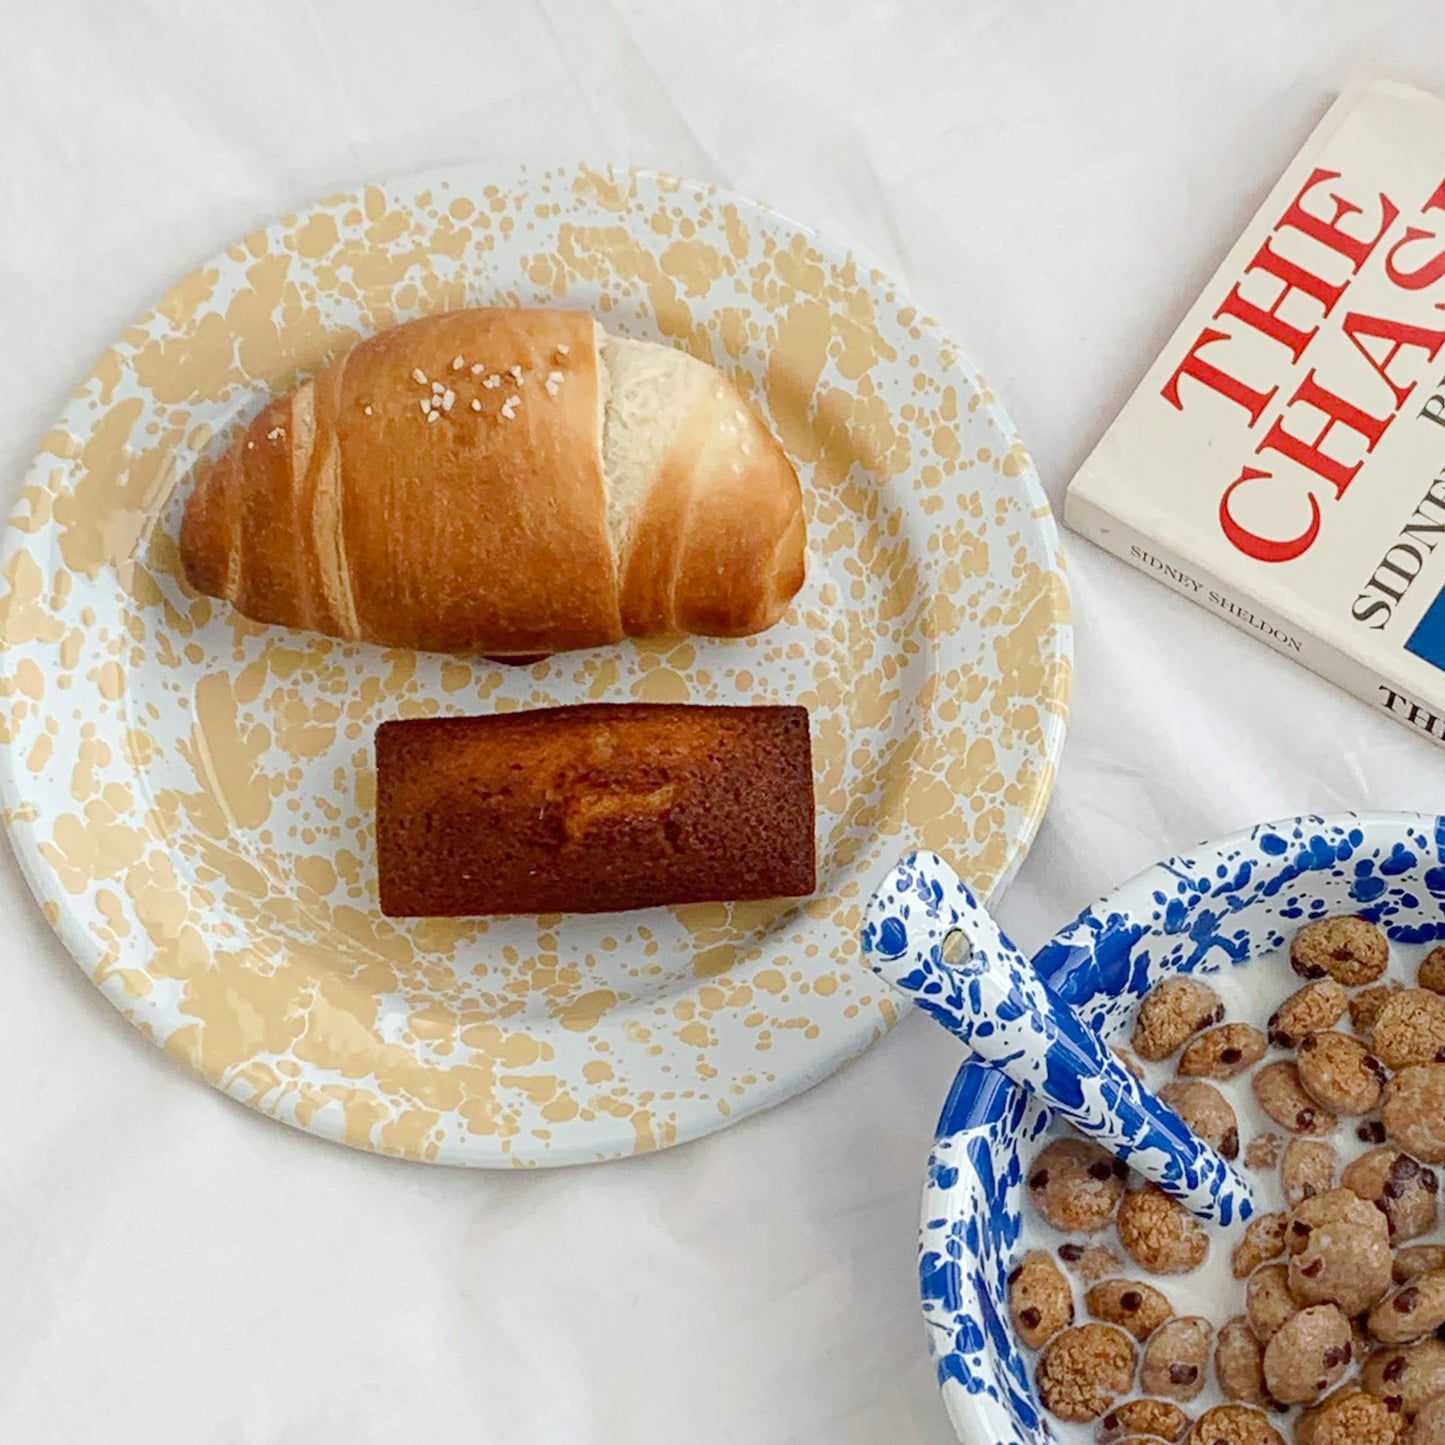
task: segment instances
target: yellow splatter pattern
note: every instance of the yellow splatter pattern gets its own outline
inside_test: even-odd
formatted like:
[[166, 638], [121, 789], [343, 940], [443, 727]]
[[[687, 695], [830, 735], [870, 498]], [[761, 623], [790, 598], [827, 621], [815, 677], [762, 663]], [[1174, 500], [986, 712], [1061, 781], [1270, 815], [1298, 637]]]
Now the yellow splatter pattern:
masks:
[[[641, 173], [563, 167], [500, 179], [466, 168], [339, 195], [244, 239], [179, 284], [102, 355], [45, 442], [22, 487], [0, 555], [0, 799], [25, 872], [48, 917], [97, 986], [141, 1031], [237, 1100], [333, 1140], [411, 1159], [482, 1165], [564, 1163], [663, 1148], [775, 1103], [858, 1053], [896, 1021], [895, 1004], [858, 964], [855, 931], [873, 882], [906, 846], [939, 848], [986, 894], [1016, 868], [1044, 810], [1061, 741], [1069, 682], [1068, 606], [1057, 537], [1025, 451], [979, 377], [890, 279], [759, 206], [705, 187]], [[567, 305], [591, 310], [613, 331], [673, 343], [727, 369], [766, 416], [799, 466], [809, 506], [809, 580], [783, 624], [754, 639], [635, 643], [506, 670], [476, 659], [412, 655], [256, 625], [186, 588], [173, 539], [190, 475], [270, 393], [318, 369], [360, 337], [410, 316], [467, 304]], [[716, 904], [611, 916], [393, 922], [378, 913], [372, 842], [372, 732], [383, 718], [504, 710], [593, 699], [804, 703], [813, 717], [821, 889], [805, 902]]]

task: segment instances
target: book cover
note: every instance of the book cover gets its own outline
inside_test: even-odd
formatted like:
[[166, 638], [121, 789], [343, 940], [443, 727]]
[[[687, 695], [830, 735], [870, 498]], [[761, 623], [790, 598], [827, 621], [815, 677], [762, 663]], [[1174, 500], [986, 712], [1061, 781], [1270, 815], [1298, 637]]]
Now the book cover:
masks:
[[1445, 738], [1445, 101], [1398, 81], [1378, 77], [1350, 85], [1327, 112], [1070, 485], [1064, 519], [1075, 530], [1435, 741]]

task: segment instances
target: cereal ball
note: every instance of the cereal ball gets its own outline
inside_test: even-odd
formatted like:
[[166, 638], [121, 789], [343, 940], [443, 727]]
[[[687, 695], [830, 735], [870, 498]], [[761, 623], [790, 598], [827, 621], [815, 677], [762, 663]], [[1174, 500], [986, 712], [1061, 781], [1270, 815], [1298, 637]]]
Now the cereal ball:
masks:
[[[1297, 1055], [1297, 1067], [1301, 1085], [1314, 1100], [1336, 1114], [1354, 1115], [1367, 1113], [1376, 1108], [1387, 1075], [1381, 1062], [1356, 1039], [1335, 1030], [1308, 1034], [1300, 1043]], [[1387, 1005], [1380, 1018], [1385, 1018], [1391, 1005]], [[1440, 999], [1441, 1008], [1445, 1010], [1445, 999]], [[1378, 1023], [1374, 1038], [1380, 1037]]]
[[1267, 1213], [1256, 1216], [1250, 1221], [1232, 1253], [1231, 1260], [1232, 1273], [1236, 1279], [1246, 1279], [1262, 1264], [1280, 1258], [1285, 1252], [1284, 1243], [1285, 1213]]
[[1421, 1406], [1406, 1437], [1405, 1445], [1445, 1445], [1445, 1395], [1438, 1395]]
[[1349, 1008], [1352, 1029], [1363, 1038], [1371, 1037], [1379, 1013], [1388, 1000], [1403, 989], [1403, 985], [1392, 980], [1360, 991], [1351, 998]]
[[1445, 994], [1445, 946], [1436, 946], [1419, 965], [1417, 980], [1420, 987], [1436, 993]]
[[1122, 1331], [1105, 1324], [1092, 1323], [1064, 1330], [1046, 1346], [1036, 1366], [1035, 1381], [1043, 1406], [1063, 1421], [1090, 1421], [1103, 1414], [1119, 1396], [1128, 1392], [1133, 1382], [1136, 1353], [1134, 1344]]
[[1263, 1382], [1263, 1347], [1246, 1316], [1234, 1316], [1218, 1330], [1214, 1355], [1215, 1377], [1221, 1391], [1228, 1399], [1261, 1407], [1271, 1403]]
[[1205, 1228], [1178, 1202], [1151, 1184], [1127, 1194], [1119, 1207], [1118, 1228], [1120, 1241], [1127, 1254], [1142, 1268], [1151, 1273], [1171, 1275], [1185, 1273], [1197, 1268], [1207, 1256], [1209, 1242]]
[[1331, 1028], [1347, 1012], [1348, 1000], [1345, 990], [1331, 979], [1323, 979], [1304, 986], [1286, 999], [1268, 1020], [1268, 1036], [1271, 1043], [1292, 1050], [1308, 1034]]
[[1385, 1293], [1391, 1283], [1391, 1258], [1387, 1222], [1381, 1212], [1348, 1189], [1338, 1189], [1305, 1200], [1292, 1211], [1285, 1233], [1289, 1290], [1300, 1304], [1334, 1303], [1347, 1315], [1357, 1314], [1373, 1306]]
[[1368, 1319], [1368, 1329], [1381, 1344], [1390, 1345], [1409, 1343], [1435, 1331], [1445, 1323], [1445, 1271], [1429, 1271], [1391, 1291], [1371, 1310]]
[[1073, 1323], [1074, 1311], [1072, 1290], [1063, 1273], [1045, 1251], [1034, 1250], [1026, 1254], [1008, 1277], [1008, 1299], [1010, 1318], [1020, 1339], [1029, 1348], [1038, 1349], [1052, 1336]]
[[1290, 948], [1290, 962], [1295, 972], [1304, 978], [1312, 980], [1328, 977], [1346, 987], [1353, 988], [1373, 983], [1385, 972], [1389, 958], [1388, 942], [1380, 930], [1362, 918], [1349, 915], [1319, 919], [1307, 924], [1296, 933]]
[[1051, 1225], [1064, 1232], [1094, 1233], [1108, 1226], [1123, 1194], [1128, 1168], [1097, 1144], [1074, 1136], [1054, 1139], [1036, 1157], [1027, 1177], [1028, 1196], [1032, 1204]]
[[1352, 1340], [1349, 1319], [1333, 1304], [1319, 1304], [1301, 1310], [1276, 1331], [1265, 1349], [1263, 1361], [1265, 1383], [1269, 1393], [1283, 1404], [1309, 1404], [1319, 1400], [1343, 1377], [1352, 1360]]
[[1246, 1312], [1252, 1328], [1261, 1345], [1265, 1345], [1273, 1335], [1299, 1308], [1289, 1288], [1287, 1265], [1272, 1262], [1259, 1268], [1249, 1277], [1246, 1287]]
[[1431, 1164], [1445, 1162], [1445, 1063], [1432, 1063], [1406, 1067], [1392, 1077], [1383, 1090], [1380, 1109], [1382, 1121], [1388, 1138], [1421, 1161]]
[[1191, 1040], [1184, 1050], [1176, 1067], [1180, 1077], [1198, 1077], [1222, 1081], [1230, 1079], [1252, 1067], [1263, 1057], [1267, 1047], [1266, 1037], [1261, 1031], [1246, 1023], [1228, 1023], [1210, 1029]]
[[1367, 1152], [1351, 1162], [1344, 1171], [1341, 1183], [1359, 1196], [1375, 1205], [1386, 1217], [1392, 1243], [1398, 1244], [1431, 1231], [1437, 1223], [1439, 1181], [1435, 1172], [1393, 1146], [1382, 1145]]
[[1399, 990], [1387, 1000], [1377, 1015], [1372, 1033], [1372, 1049], [1382, 1063], [1394, 1071], [1412, 1065], [1440, 1061], [1445, 1051], [1445, 999], [1435, 992], [1420, 988]]
[[1303, 1413], [1295, 1426], [1295, 1445], [1396, 1445], [1404, 1423], [1402, 1417], [1388, 1408], [1382, 1400], [1349, 1384], [1341, 1387], [1314, 1408]]
[[1313, 1139], [1294, 1139], [1286, 1146], [1281, 1166], [1281, 1182], [1287, 1205], [1292, 1208], [1306, 1198], [1329, 1191], [1335, 1187], [1335, 1176], [1338, 1160], [1337, 1152], [1330, 1143]]
[[1170, 1302], [1158, 1289], [1140, 1281], [1125, 1279], [1113, 1279], [1093, 1285], [1085, 1296], [1086, 1309], [1091, 1317], [1123, 1328], [1141, 1342], [1174, 1313]]
[[1284, 1445], [1282, 1438], [1259, 1409], [1240, 1404], [1228, 1404], [1210, 1408], [1196, 1422], [1186, 1439], [1186, 1445]]
[[1158, 1062], [1177, 1051], [1192, 1034], [1224, 1018], [1224, 1006], [1219, 996], [1210, 986], [1191, 976], [1179, 975], [1164, 980], [1147, 993], [1139, 1006], [1131, 1042], [1135, 1051], [1142, 1059]]
[[1278, 1061], [1261, 1067], [1251, 1078], [1252, 1092], [1261, 1108], [1272, 1121], [1293, 1133], [1319, 1136], [1330, 1133], [1337, 1125], [1336, 1117], [1318, 1104], [1303, 1088], [1296, 1063], [1290, 1061]]
[[1084, 1246], [1074, 1242], [1059, 1246], [1058, 1255], [1083, 1282], [1088, 1284], [1118, 1273], [1124, 1263], [1117, 1251], [1105, 1245], [1097, 1244]]
[[1271, 1170], [1278, 1164], [1283, 1146], [1282, 1137], [1272, 1132], [1265, 1132], [1252, 1137], [1245, 1153], [1245, 1163], [1248, 1168], [1256, 1170]]
[[1395, 1251], [1392, 1270], [1395, 1283], [1405, 1283], [1431, 1270], [1445, 1269], [1445, 1245], [1410, 1245]]
[[1179, 1441], [1191, 1425], [1191, 1418], [1173, 1401], [1150, 1399], [1135, 1399], [1114, 1407], [1101, 1418], [1096, 1436], [1101, 1445], [1135, 1436], [1146, 1436], [1171, 1442]]
[[1205, 1385], [1212, 1346], [1212, 1326], [1202, 1317], [1192, 1316], [1172, 1319], [1158, 1329], [1145, 1346], [1140, 1369], [1140, 1388], [1148, 1393], [1178, 1400], [1193, 1399]]
[[1226, 1159], [1234, 1161], [1239, 1151], [1239, 1137], [1236, 1118], [1233, 1108], [1219, 1091], [1210, 1084], [1198, 1079], [1176, 1079], [1165, 1084], [1158, 1092], [1158, 1097], [1182, 1119], [1194, 1133], [1214, 1148]]
[[1365, 1389], [1391, 1405], [1407, 1419], [1412, 1419], [1427, 1401], [1445, 1392], [1445, 1343], [1432, 1336], [1407, 1345], [1382, 1348], [1372, 1353], [1362, 1365], [1360, 1379]]

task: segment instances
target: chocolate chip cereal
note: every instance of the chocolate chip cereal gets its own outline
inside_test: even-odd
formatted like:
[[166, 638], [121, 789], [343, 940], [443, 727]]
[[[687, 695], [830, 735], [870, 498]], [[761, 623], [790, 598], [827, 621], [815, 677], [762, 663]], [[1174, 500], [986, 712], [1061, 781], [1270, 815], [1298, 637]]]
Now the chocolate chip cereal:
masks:
[[1008, 1295], [1010, 1316], [1019, 1337], [1029, 1348], [1038, 1349], [1055, 1334], [1072, 1324], [1074, 1316], [1073, 1293], [1063, 1273], [1046, 1252], [1034, 1249], [1025, 1255], [1008, 1277]]
[[1251, 1078], [1251, 1086], [1256, 1100], [1267, 1116], [1282, 1128], [1297, 1134], [1324, 1135], [1333, 1131], [1338, 1122], [1335, 1116], [1316, 1102], [1304, 1089], [1300, 1081], [1298, 1067], [1293, 1061], [1280, 1060], [1266, 1065], [1256, 1071]]
[[1265, 1349], [1263, 1361], [1265, 1385], [1271, 1397], [1286, 1405], [1310, 1404], [1318, 1401], [1342, 1379], [1353, 1358], [1350, 1322], [1344, 1313], [1334, 1304], [1317, 1304], [1301, 1310], [1277, 1329]]
[[1120, 1241], [1127, 1254], [1143, 1268], [1152, 1273], [1166, 1275], [1187, 1273], [1202, 1264], [1208, 1249], [1208, 1238], [1205, 1229], [1181, 1204], [1151, 1184], [1126, 1194], [1119, 1208], [1118, 1227]]
[[1079, 1138], [1069, 1137], [1053, 1140], [1036, 1157], [1026, 1177], [1030, 1203], [1056, 1228], [1066, 1232], [1094, 1233], [1109, 1225], [1124, 1193], [1127, 1169], [1099, 1145]]
[[1371, 1036], [1378, 1015], [1388, 1000], [1403, 989], [1404, 985], [1392, 980], [1385, 983], [1364, 989], [1352, 996], [1349, 1005], [1351, 1026], [1356, 1033], [1367, 1039]]
[[1231, 1257], [1231, 1269], [1236, 1279], [1247, 1279], [1259, 1265], [1278, 1259], [1285, 1254], [1284, 1231], [1287, 1220], [1285, 1213], [1265, 1213], [1257, 1216], [1249, 1222], [1240, 1241], [1236, 1244]]
[[1086, 1309], [1092, 1318], [1123, 1328], [1141, 1342], [1173, 1315], [1173, 1309], [1167, 1297], [1157, 1289], [1141, 1281], [1128, 1279], [1114, 1279], [1095, 1284], [1087, 1292], [1085, 1298]]
[[1392, 1276], [1388, 1228], [1384, 1214], [1349, 1190], [1340, 1189], [1306, 1199], [1292, 1211], [1284, 1233], [1288, 1260], [1288, 1287], [1292, 1297], [1302, 1304], [1334, 1303], [1350, 1316], [1372, 1307], [1389, 1288]]
[[1145, 1347], [1140, 1367], [1140, 1386], [1146, 1393], [1181, 1401], [1192, 1400], [1205, 1386], [1213, 1340], [1213, 1331], [1208, 1321], [1198, 1316], [1170, 1319], [1152, 1335]]
[[[1309, 1034], [1299, 1044], [1297, 1058], [1299, 1080], [1306, 1094], [1334, 1114], [1353, 1115], [1369, 1113], [1377, 1107], [1386, 1074], [1384, 1065], [1355, 1038], [1343, 1033], [1328, 1030]], [[1390, 1001], [1382, 1012], [1374, 1033], [1377, 1046], [1382, 1026], [1399, 998]], [[1445, 999], [1440, 999], [1441, 1008], [1445, 1011]]]
[[1390, 1144], [1371, 1149], [1350, 1163], [1342, 1175], [1341, 1184], [1374, 1205], [1385, 1215], [1392, 1244], [1398, 1245], [1433, 1230], [1437, 1224], [1439, 1182], [1436, 1172]]
[[1367, 1325], [1370, 1332], [1381, 1344], [1403, 1344], [1412, 1342], [1434, 1332], [1445, 1324], [1445, 1271], [1429, 1271], [1390, 1291], [1370, 1312]]
[[1304, 1412], [1295, 1426], [1295, 1445], [1396, 1445], [1403, 1430], [1404, 1419], [1377, 1397], [1351, 1386], [1342, 1386], [1313, 1409]]
[[1284, 1143], [1281, 1136], [1271, 1131], [1266, 1131], [1252, 1137], [1245, 1152], [1245, 1164], [1247, 1168], [1255, 1170], [1273, 1170], [1279, 1162]]
[[1143, 1436], [1173, 1442], [1179, 1441], [1192, 1424], [1191, 1417], [1173, 1401], [1153, 1399], [1135, 1399], [1114, 1407], [1100, 1419], [1096, 1438], [1102, 1445], [1132, 1437]]
[[1125, 1333], [1110, 1325], [1092, 1323], [1065, 1330], [1044, 1347], [1034, 1377], [1043, 1406], [1063, 1421], [1091, 1421], [1104, 1413], [1133, 1383], [1136, 1356], [1135, 1345]]
[[1305, 985], [1287, 998], [1269, 1019], [1267, 1031], [1270, 1042], [1278, 1047], [1293, 1049], [1309, 1034], [1330, 1028], [1344, 1016], [1348, 1007], [1348, 996], [1345, 990], [1331, 979], [1324, 979]]
[[1445, 1163], [1445, 1062], [1408, 1066], [1393, 1075], [1382, 1092], [1380, 1111], [1387, 1138], [1424, 1163]]
[[1410, 1420], [1427, 1401], [1445, 1392], [1445, 1342], [1429, 1337], [1408, 1345], [1383, 1348], [1372, 1353], [1361, 1366], [1360, 1376], [1363, 1387]]
[[1445, 1054], [1445, 997], [1424, 988], [1401, 989], [1386, 1001], [1376, 1017], [1372, 1033], [1372, 1049], [1382, 1063], [1392, 1070], [1399, 1070], [1410, 1065], [1440, 1062]]
[[1214, 1358], [1215, 1379], [1222, 1393], [1230, 1400], [1262, 1407], [1270, 1403], [1263, 1376], [1263, 1347], [1246, 1316], [1235, 1316], [1222, 1325], [1217, 1334]]
[[1172, 1198], [1074, 1135], [1053, 1137], [1024, 1176], [1039, 1225], [1090, 1239], [1035, 1239], [1009, 1280], [1009, 1309], [1018, 1338], [1033, 1350], [1040, 1397], [1058, 1420], [1090, 1425], [1090, 1441], [1059, 1426], [1062, 1445], [1283, 1445], [1282, 1434], [1296, 1445], [1445, 1445], [1445, 1232], [1437, 1167], [1445, 1167], [1445, 943], [1423, 960], [1392, 955], [1383, 932], [1359, 917], [1317, 919], [1299, 930], [1288, 951], [1252, 967], [1243, 987], [1229, 966], [1205, 979], [1180, 976], [1157, 985], [1138, 1008], [1132, 1041], [1141, 1078], [1199, 1137], [1252, 1172], [1258, 1215], [1224, 1228], [1203, 1225]]
[[1211, 1084], [1199, 1079], [1175, 1079], [1158, 1089], [1158, 1097], [1182, 1119], [1193, 1132], [1221, 1153], [1226, 1159], [1234, 1160], [1239, 1154], [1239, 1134], [1235, 1112], [1223, 1095]]
[[1179, 1076], [1227, 1080], [1254, 1066], [1262, 1058], [1267, 1046], [1267, 1039], [1259, 1029], [1244, 1023], [1228, 1023], [1210, 1029], [1191, 1040], [1181, 1055], [1178, 1065]]
[[1304, 978], [1312, 980], [1328, 977], [1345, 987], [1357, 987], [1372, 983], [1385, 972], [1389, 959], [1388, 943], [1379, 929], [1362, 918], [1345, 916], [1317, 919], [1299, 930], [1290, 946], [1290, 962], [1295, 972]]
[[1300, 1309], [1289, 1287], [1288, 1266], [1281, 1263], [1270, 1263], [1259, 1268], [1249, 1277], [1246, 1287], [1246, 1314], [1258, 1340], [1264, 1345], [1282, 1325]]
[[1445, 1396], [1437, 1396], [1423, 1404], [1418, 1412], [1405, 1440], [1405, 1445], [1445, 1445]]
[[1422, 960], [1417, 972], [1417, 980], [1419, 987], [1440, 994], [1445, 994], [1445, 946], [1437, 946]]
[[1239, 1404], [1228, 1404], [1211, 1408], [1200, 1417], [1186, 1438], [1186, 1445], [1284, 1445], [1283, 1439], [1259, 1409]]
[[1396, 1283], [1404, 1283], [1430, 1270], [1445, 1268], [1445, 1245], [1412, 1245], [1395, 1251], [1392, 1273]]
[[1338, 1156], [1334, 1146], [1323, 1140], [1304, 1138], [1291, 1139], [1285, 1149], [1280, 1166], [1280, 1180], [1286, 1204], [1292, 1208], [1307, 1198], [1324, 1193], [1335, 1187], [1335, 1177], [1338, 1166]]
[[1109, 1246], [1098, 1244], [1084, 1245], [1070, 1243], [1059, 1247], [1058, 1256], [1077, 1277], [1085, 1283], [1089, 1284], [1119, 1272], [1123, 1264], [1122, 1256]]
[[1184, 975], [1166, 979], [1152, 989], [1140, 1003], [1131, 1042], [1140, 1059], [1158, 1061], [1173, 1055], [1196, 1032], [1222, 1019], [1224, 1014], [1223, 1002], [1212, 988], [1192, 976]]

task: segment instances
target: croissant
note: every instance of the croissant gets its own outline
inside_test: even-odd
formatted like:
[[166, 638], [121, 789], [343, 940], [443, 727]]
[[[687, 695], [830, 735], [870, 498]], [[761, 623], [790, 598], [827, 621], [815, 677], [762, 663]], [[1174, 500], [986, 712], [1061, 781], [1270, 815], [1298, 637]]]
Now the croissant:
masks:
[[498, 308], [461, 310], [416, 320], [379, 333], [290, 393], [272, 400], [196, 485], [185, 506], [179, 548], [188, 581], [253, 619], [396, 647], [497, 656], [536, 656], [639, 637], [678, 635], [740, 636], [771, 627], [803, 584], [805, 528], [799, 480], [782, 450], [732, 383], [715, 369], [674, 348], [607, 335], [586, 313]]

